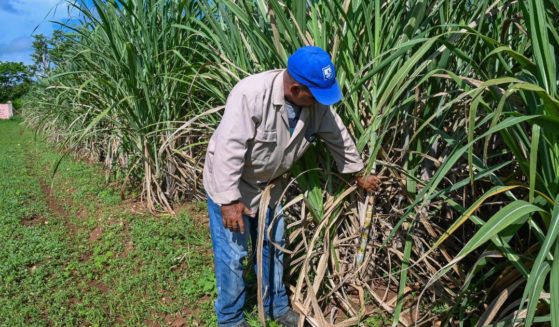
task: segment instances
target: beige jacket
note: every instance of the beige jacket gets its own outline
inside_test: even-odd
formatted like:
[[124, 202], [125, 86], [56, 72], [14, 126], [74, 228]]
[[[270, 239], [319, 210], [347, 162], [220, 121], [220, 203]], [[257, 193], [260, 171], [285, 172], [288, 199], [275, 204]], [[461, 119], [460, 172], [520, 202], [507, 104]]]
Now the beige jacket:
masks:
[[[354, 173], [360, 171], [364, 166], [354, 143], [339, 116], [329, 107], [318, 104], [312, 107], [303, 107], [294, 132], [290, 135], [287, 112], [284, 107], [283, 70], [273, 70], [250, 76], [240, 81], [232, 90], [227, 100], [223, 117], [218, 127], [209, 142], [205, 162], [203, 177], [205, 190], [213, 201], [219, 204], [226, 204], [239, 199], [256, 213], [257, 211], [261, 192], [266, 185], [289, 170], [297, 159], [301, 157], [317, 135], [324, 140], [336, 163], [338, 170], [342, 173]], [[271, 192], [271, 203], [275, 205], [281, 195], [282, 189], [281, 185], [275, 185]], [[273, 182], [278, 184], [278, 179]]]

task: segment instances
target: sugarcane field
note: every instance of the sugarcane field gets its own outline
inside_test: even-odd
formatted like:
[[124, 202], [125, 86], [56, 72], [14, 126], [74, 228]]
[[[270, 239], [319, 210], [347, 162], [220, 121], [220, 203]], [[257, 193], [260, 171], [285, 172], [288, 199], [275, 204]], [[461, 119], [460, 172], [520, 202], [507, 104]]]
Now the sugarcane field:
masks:
[[475, 326], [559, 326], [559, 0], [0, 0], [0, 326], [220, 326], [224, 327]]

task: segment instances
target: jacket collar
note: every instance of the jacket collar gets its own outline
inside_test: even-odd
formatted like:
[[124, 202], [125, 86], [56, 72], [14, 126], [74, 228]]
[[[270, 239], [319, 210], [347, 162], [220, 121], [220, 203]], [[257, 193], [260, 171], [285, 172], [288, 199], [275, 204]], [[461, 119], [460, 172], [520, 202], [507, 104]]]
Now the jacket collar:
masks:
[[288, 134], [289, 134], [289, 126], [287, 113], [284, 107], [285, 103], [284, 92], [284, 75], [285, 69], [278, 71], [277, 76], [273, 79], [272, 89], [271, 100], [275, 109], [280, 112], [279, 113], [282, 118], [283, 122]]
[[284, 75], [285, 69], [279, 72], [277, 77], [274, 79], [272, 93], [272, 101], [275, 106], [282, 106], [285, 104], [284, 93]]
[[284, 75], [285, 69], [279, 72], [273, 83], [272, 96], [272, 102], [277, 110], [279, 110], [281, 116], [284, 123], [284, 127], [283, 132], [286, 133], [286, 136], [289, 141], [286, 145], [286, 148], [293, 143], [296, 138], [303, 130], [309, 118], [309, 112], [310, 108], [306, 107], [302, 107], [300, 116], [295, 128], [293, 135], [290, 135], [289, 129], [289, 125], [287, 113], [285, 108], [284, 87]]

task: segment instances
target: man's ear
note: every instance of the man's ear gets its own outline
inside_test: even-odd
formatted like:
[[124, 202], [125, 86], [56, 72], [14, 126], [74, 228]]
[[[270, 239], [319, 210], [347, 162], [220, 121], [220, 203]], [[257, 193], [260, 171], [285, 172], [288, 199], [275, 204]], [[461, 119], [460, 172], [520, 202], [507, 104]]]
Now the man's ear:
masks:
[[293, 83], [290, 87], [291, 94], [296, 97], [298, 97], [300, 94], [301, 89], [300, 85]]

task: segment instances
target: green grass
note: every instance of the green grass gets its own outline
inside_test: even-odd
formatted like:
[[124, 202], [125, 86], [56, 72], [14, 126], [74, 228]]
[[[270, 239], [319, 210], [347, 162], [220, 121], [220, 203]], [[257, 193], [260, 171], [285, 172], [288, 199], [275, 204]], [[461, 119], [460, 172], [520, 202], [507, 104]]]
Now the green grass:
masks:
[[[36, 138], [16, 120], [0, 121], [0, 236], [0, 326], [90, 325], [94, 326], [125, 325], [132, 326], [158, 324], [162, 326], [182, 322], [188, 326], [216, 326], [213, 302], [216, 293], [211, 248], [205, 202], [191, 203], [174, 215], [154, 216], [141, 209], [141, 205], [121, 200], [118, 192], [106, 185], [101, 167], [66, 158], [52, 180], [52, 166], [62, 155]], [[249, 304], [245, 313], [250, 326], [259, 326], [256, 308]]]
[[[59, 153], [36, 141], [30, 132], [23, 132], [18, 120], [0, 121], [0, 236], [3, 244], [0, 248], [0, 325], [139, 325], [154, 322], [164, 325], [181, 318], [188, 325], [214, 325], [213, 300], [215, 293], [211, 249], [203, 204], [198, 204], [173, 216], [156, 217], [148, 214], [131, 212], [131, 203], [121, 203], [119, 194], [106, 186], [102, 172], [98, 167], [68, 159], [63, 161], [53, 183], [54, 191], [50, 197], [47, 192], [53, 163], [60, 157]], [[199, 218], [189, 216], [188, 211]]]

